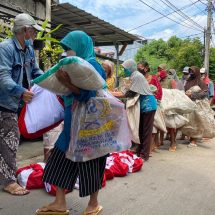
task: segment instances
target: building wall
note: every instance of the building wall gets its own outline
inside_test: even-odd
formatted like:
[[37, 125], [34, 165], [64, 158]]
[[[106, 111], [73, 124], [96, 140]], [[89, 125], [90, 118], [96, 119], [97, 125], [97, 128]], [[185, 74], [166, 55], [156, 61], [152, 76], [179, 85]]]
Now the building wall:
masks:
[[[36, 16], [42, 19], [45, 19], [45, 14], [46, 8], [45, 1], [41, 1], [27, 0], [5, 0], [0, 3], [6, 6], [17, 10], [23, 12], [28, 13], [31, 15]], [[0, 6], [0, 11], [3, 11], [12, 15], [15, 16], [17, 15], [17, 12], [15, 12], [9, 9], [3, 8], [5, 7]]]

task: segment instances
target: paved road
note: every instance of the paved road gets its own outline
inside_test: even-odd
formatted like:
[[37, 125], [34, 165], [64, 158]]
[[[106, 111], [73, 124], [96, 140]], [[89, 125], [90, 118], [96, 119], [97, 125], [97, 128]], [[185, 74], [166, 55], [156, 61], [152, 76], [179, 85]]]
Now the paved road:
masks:
[[[154, 153], [153, 157], [149, 161], [145, 163], [142, 171], [127, 176], [123, 178], [116, 178], [111, 181], [108, 181], [106, 186], [100, 193], [100, 200], [104, 208], [102, 215], [215, 215], [215, 140], [211, 140], [196, 148], [187, 148], [185, 144], [179, 143], [177, 152], [173, 153], [167, 151], [168, 145], [167, 143], [158, 153]], [[33, 215], [35, 210], [39, 207], [53, 200], [54, 199], [42, 190], [33, 190], [29, 195], [22, 197], [14, 197], [0, 191], [0, 215]], [[71, 215], [81, 215], [87, 203], [88, 198], [79, 198], [77, 189], [74, 192], [67, 195], [68, 204]]]

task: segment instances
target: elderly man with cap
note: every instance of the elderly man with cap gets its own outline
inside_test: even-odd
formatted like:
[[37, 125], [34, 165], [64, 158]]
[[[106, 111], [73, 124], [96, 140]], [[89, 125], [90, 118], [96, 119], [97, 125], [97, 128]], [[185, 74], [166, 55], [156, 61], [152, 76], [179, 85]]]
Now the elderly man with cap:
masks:
[[0, 185], [3, 185], [3, 190], [14, 195], [24, 195], [29, 193], [29, 191], [17, 184], [15, 175], [16, 169], [16, 155], [19, 142], [19, 131], [17, 121], [17, 112], [24, 102], [29, 102], [33, 99], [33, 94], [29, 89], [31, 80], [43, 74], [42, 70], [39, 69], [32, 46], [38, 30], [43, 30], [30, 15], [22, 13], [16, 16], [14, 22], [13, 31], [14, 35], [13, 38], [5, 40], [0, 44]]
[[184, 68], [182, 72], [183, 74], [181, 81], [183, 85], [184, 87], [186, 83], [186, 82], [189, 77], [189, 67], [187, 66], [185, 67]]
[[213, 82], [209, 79], [208, 74], [205, 68], [201, 68], [200, 71], [201, 75], [201, 79], [208, 87], [208, 95], [210, 102], [211, 104], [214, 96], [214, 86]]

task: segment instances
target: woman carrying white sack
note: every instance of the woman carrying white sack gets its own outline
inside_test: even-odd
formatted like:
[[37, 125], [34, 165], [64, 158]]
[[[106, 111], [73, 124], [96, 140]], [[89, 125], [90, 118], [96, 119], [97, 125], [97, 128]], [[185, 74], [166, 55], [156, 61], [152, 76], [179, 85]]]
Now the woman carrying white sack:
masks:
[[215, 135], [215, 127], [214, 114], [210, 107], [210, 104], [208, 98], [208, 87], [201, 79], [200, 69], [199, 68], [195, 66], [191, 66], [189, 69], [189, 77], [185, 85], [185, 91], [187, 96], [193, 101], [194, 101], [197, 107], [192, 113], [186, 115], [186, 116], [189, 121], [189, 123], [184, 126], [182, 130], [182, 132], [186, 135], [190, 137], [190, 143], [187, 147], [196, 147], [198, 142], [202, 142], [201, 141], [203, 137], [208, 138], [213, 138]]
[[[139, 121], [139, 143], [136, 151], [138, 156], [142, 157], [146, 162], [149, 158], [151, 141], [152, 141], [152, 132], [154, 120], [154, 116], [157, 109], [157, 102], [154, 95], [153, 94], [147, 81], [143, 75], [137, 70], [137, 66], [136, 62], [132, 59], [131, 59], [124, 61], [122, 65], [123, 66], [126, 77], [130, 77], [131, 84], [130, 89], [126, 92], [125, 96], [129, 98], [137, 98], [140, 105], [139, 115], [137, 119], [133, 119], [133, 122], [129, 121], [130, 127], [133, 126], [130, 124], [135, 124], [137, 120], [138, 123]], [[129, 116], [129, 110], [128, 103], [127, 101], [126, 108], [128, 114]]]
[[[66, 204], [64, 189], [73, 190], [78, 175], [79, 177], [80, 188], [79, 193], [80, 197], [84, 197], [90, 195], [90, 199], [87, 207], [84, 212], [85, 215], [88, 214], [92, 215], [97, 214], [103, 209], [98, 203], [98, 193], [102, 186], [102, 182], [106, 163], [107, 156], [100, 157], [95, 159], [84, 162], [74, 162], [66, 158], [66, 152], [69, 146], [72, 115], [73, 115], [72, 106], [74, 100], [85, 102], [89, 100], [89, 98], [96, 96], [96, 91], [90, 91], [79, 89], [72, 84], [67, 73], [63, 71], [58, 71], [57, 76], [59, 81], [70, 89], [72, 93], [64, 98], [65, 109], [64, 128], [57, 141], [44, 170], [43, 181], [57, 186], [56, 197], [54, 202], [37, 210], [36, 214], [57, 214], [61, 215], [69, 214]], [[105, 80], [105, 73], [100, 64], [96, 61], [92, 39], [85, 33], [81, 31], [74, 31], [69, 33], [62, 39], [60, 43], [67, 53], [68, 57], [75, 55], [82, 58], [90, 63]]]

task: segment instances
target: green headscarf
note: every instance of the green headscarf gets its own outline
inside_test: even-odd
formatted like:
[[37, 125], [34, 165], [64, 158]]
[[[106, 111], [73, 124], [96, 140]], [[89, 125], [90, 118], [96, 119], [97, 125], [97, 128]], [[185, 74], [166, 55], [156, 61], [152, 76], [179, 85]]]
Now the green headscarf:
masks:
[[66, 50], [70, 49], [76, 52], [76, 56], [83, 58], [83, 59], [88, 61], [91, 59], [95, 59], [95, 54], [94, 49], [93, 42], [90, 36], [88, 36], [85, 32], [76, 30], [78, 31], [73, 31], [69, 33], [60, 41], [60, 45]]

